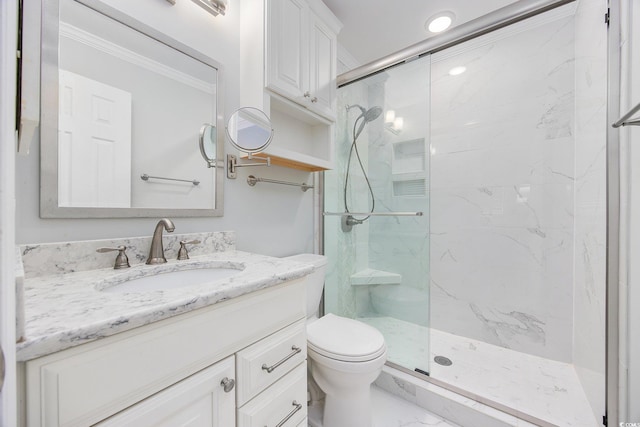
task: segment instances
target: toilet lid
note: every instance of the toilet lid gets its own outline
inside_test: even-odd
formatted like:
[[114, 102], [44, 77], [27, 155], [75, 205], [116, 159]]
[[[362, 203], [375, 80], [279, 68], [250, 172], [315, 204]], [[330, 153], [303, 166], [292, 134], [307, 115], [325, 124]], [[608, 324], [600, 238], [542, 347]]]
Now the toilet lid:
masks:
[[355, 362], [372, 360], [384, 354], [385, 350], [384, 338], [378, 330], [361, 322], [331, 314], [328, 314], [307, 326], [307, 337], [308, 347], [315, 352], [327, 357], [338, 360]]

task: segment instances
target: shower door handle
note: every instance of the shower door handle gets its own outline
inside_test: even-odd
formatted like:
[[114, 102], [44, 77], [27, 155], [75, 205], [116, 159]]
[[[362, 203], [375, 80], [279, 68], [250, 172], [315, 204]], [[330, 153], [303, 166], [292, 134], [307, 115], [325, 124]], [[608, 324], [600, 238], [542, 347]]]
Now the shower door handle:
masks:
[[424, 214], [421, 210], [416, 212], [323, 212], [323, 216], [423, 216]]

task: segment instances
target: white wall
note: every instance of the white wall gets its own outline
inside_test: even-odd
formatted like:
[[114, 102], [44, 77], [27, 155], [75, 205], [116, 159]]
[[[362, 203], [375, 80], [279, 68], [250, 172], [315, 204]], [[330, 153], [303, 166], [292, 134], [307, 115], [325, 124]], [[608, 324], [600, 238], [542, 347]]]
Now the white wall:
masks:
[[[295, 187], [260, 184], [250, 188], [245, 181], [249, 174], [270, 178], [306, 182], [313, 181], [308, 173], [277, 167], [254, 169], [244, 168], [239, 172], [237, 180], [225, 180], [225, 213], [223, 218], [173, 218], [177, 233], [204, 231], [235, 230], [237, 234], [238, 249], [278, 256], [313, 250], [313, 195], [311, 191], [303, 192]], [[213, 17], [191, 1], [179, 1], [173, 6], [168, 2], [157, 0], [103, 0], [109, 5], [122, 11], [177, 40], [213, 58], [224, 66], [224, 97], [223, 110], [226, 119], [239, 106], [240, 68], [239, 42], [240, 32], [239, 4], [232, 2], [225, 16]], [[34, 144], [28, 157], [18, 157], [16, 177], [17, 193], [17, 211], [16, 230], [18, 243], [65, 241], [117, 237], [142, 236], [151, 234], [157, 218], [137, 219], [39, 219], [39, 147]], [[226, 152], [234, 152], [227, 142]]]

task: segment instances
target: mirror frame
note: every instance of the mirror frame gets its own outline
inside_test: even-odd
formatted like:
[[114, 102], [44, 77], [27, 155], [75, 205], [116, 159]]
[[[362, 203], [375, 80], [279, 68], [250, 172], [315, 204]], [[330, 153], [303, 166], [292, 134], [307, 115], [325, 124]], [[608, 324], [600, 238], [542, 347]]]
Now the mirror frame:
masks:
[[[235, 148], [242, 152], [251, 154], [258, 153], [266, 149], [271, 143], [275, 132], [270, 118], [264, 111], [255, 107], [240, 107], [231, 114], [228, 119], [225, 128], [226, 134], [229, 141]], [[256, 148], [252, 149], [247, 148], [242, 146], [234, 139], [229, 130], [229, 124], [233, 118], [243, 110], [254, 110], [264, 115], [265, 118], [267, 119], [270, 131], [269, 138], [260, 146]]]
[[[42, 3], [41, 77], [40, 124], [40, 218], [125, 218], [148, 217], [215, 217], [224, 215], [224, 197], [223, 193], [224, 181], [224, 143], [219, 143], [225, 139], [224, 102], [224, 71], [221, 64], [209, 57], [169, 37], [155, 29], [97, 0], [72, 0], [96, 11], [157, 41], [217, 70], [216, 116], [215, 123], [218, 143], [216, 148], [217, 164], [215, 168], [215, 209], [143, 208], [60, 207], [58, 203], [58, 136], [59, 78], [58, 74], [59, 62], [58, 52], [59, 44], [59, 10], [60, 0], [47, 0]], [[193, 149], [198, 150], [194, 142]]]

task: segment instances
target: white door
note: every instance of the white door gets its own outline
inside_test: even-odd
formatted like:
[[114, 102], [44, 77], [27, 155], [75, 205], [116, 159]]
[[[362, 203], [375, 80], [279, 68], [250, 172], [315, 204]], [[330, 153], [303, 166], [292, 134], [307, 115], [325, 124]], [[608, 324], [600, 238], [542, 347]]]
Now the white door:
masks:
[[308, 7], [305, 1], [299, 0], [275, 0], [268, 2], [268, 36], [266, 57], [267, 65], [267, 73], [266, 84], [268, 88], [288, 98], [301, 103], [305, 100], [304, 94], [308, 89]]
[[3, 387], [0, 391], [0, 426], [17, 426], [16, 404], [15, 331], [15, 169], [16, 142], [15, 137], [15, 109], [16, 83], [17, 9], [17, 1], [0, 1], [0, 93], [2, 97], [0, 104], [0, 344], [4, 353], [6, 370]]
[[131, 93], [65, 70], [60, 70], [59, 79], [60, 90], [58, 156], [58, 205], [66, 207], [116, 207], [125, 208], [131, 205]]
[[235, 402], [235, 388], [231, 383], [235, 377], [234, 355], [193, 375], [186, 379], [100, 423], [95, 425], [99, 427], [231, 427], [236, 425]]

